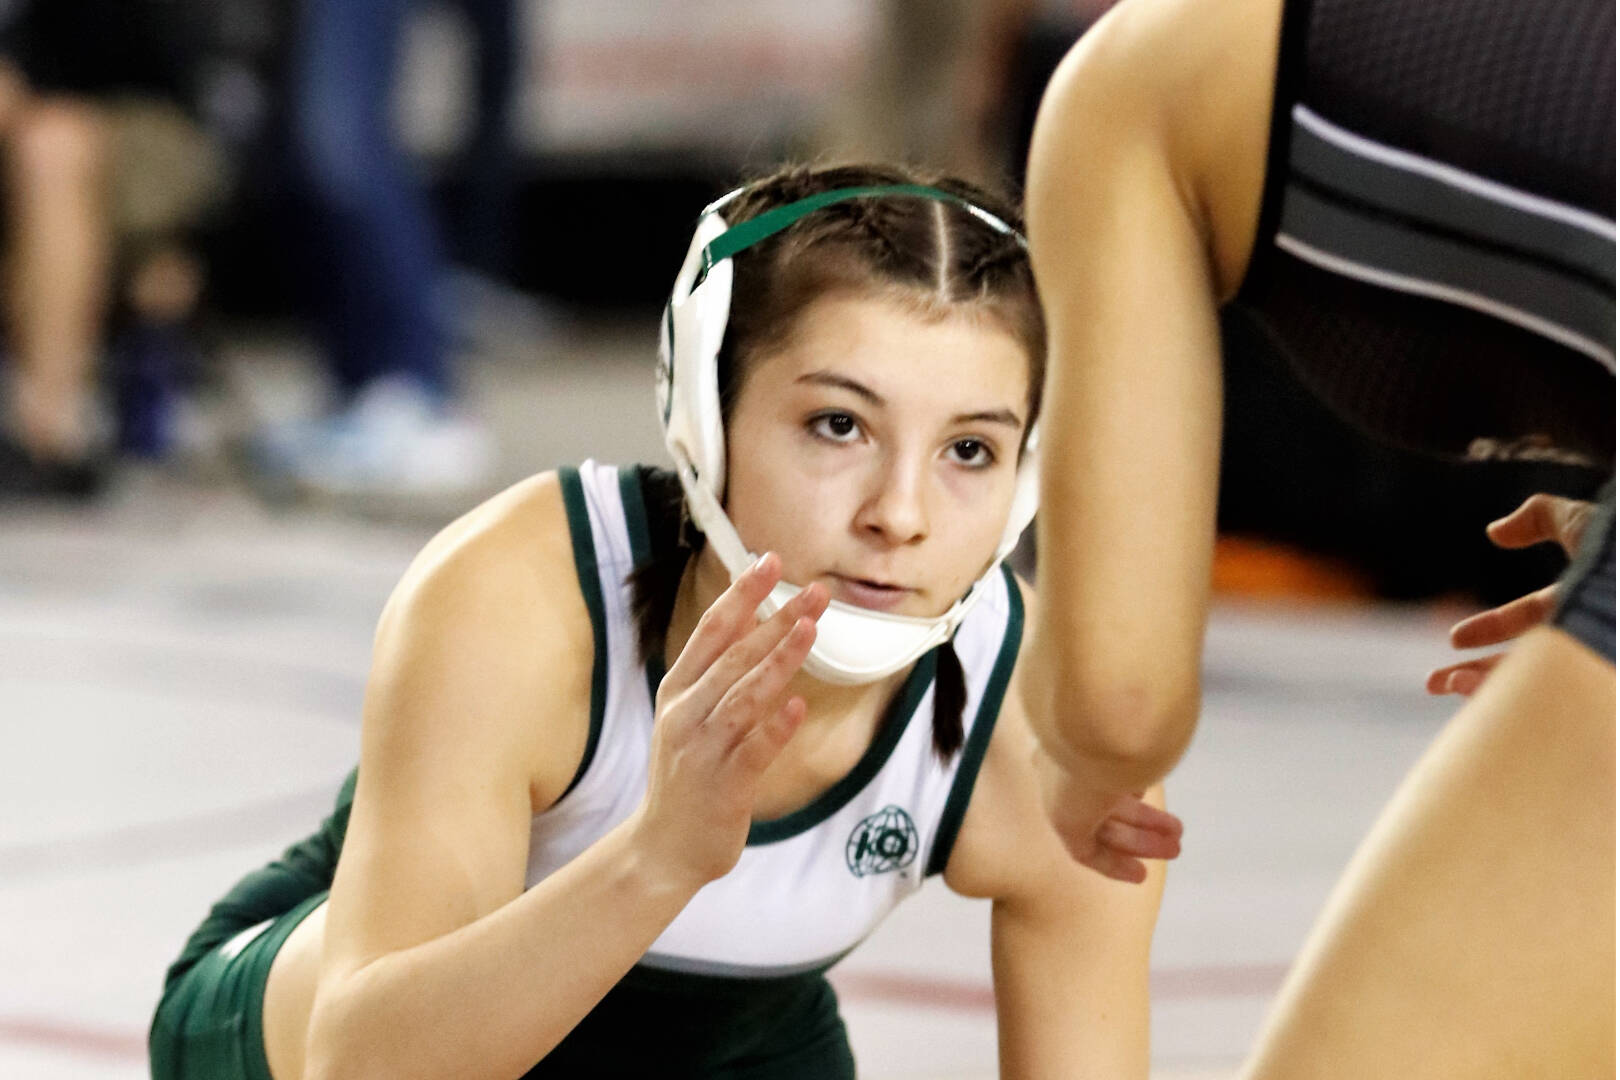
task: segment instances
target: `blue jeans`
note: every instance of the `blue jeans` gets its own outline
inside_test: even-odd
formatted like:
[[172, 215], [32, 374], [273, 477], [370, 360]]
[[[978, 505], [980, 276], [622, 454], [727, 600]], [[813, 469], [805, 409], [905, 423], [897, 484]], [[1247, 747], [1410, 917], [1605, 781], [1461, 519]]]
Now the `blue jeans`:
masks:
[[438, 295], [441, 259], [437, 227], [426, 195], [394, 139], [391, 104], [398, 73], [402, 34], [413, 0], [308, 0], [294, 63], [291, 124], [293, 172], [310, 208], [312, 267], [307, 279], [316, 287], [315, 312], [321, 338], [339, 384], [351, 394], [382, 375], [408, 377], [441, 398], [449, 394], [445, 318]]

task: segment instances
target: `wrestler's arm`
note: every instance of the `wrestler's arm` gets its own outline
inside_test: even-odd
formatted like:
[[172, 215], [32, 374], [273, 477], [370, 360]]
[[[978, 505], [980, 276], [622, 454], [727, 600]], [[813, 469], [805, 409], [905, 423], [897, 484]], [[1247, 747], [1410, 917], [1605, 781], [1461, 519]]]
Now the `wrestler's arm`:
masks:
[[[526, 508], [493, 525], [459, 525], [424, 552], [390, 601], [379, 628], [365, 707], [359, 780], [350, 824], [332, 891], [319, 984], [310, 1024], [306, 1076], [315, 1078], [510, 1077], [523, 1073], [550, 1050], [633, 964], [703, 883], [727, 869], [745, 839], [754, 779], [785, 740], [802, 709], [774, 712], [779, 694], [814, 635], [788, 628], [799, 609], [761, 625], [752, 613], [776, 578], [746, 576], [710, 609], [661, 688], [648, 795], [636, 813], [564, 867], [525, 891], [531, 817], [561, 795], [581, 758], [594, 652], [591, 626], [574, 573], [564, 509], [555, 477], [536, 480]], [[756, 688], [762, 671], [775, 680], [757, 702], [716, 692]], [[793, 648], [763, 656], [773, 638]]]
[[[1147, 1079], [1150, 1061], [1150, 951], [1166, 877], [1166, 863], [1152, 861], [1143, 880], [1132, 885], [1098, 875], [1069, 859], [1052, 830], [1041, 828], [1041, 811], [1034, 790], [1023, 788], [1030, 805], [1019, 812], [1019, 828], [1048, 847], [1023, 867], [1021, 879], [992, 903], [992, 963], [997, 1015], [1000, 1074], [1004, 1079], [1085, 1076]], [[1162, 807], [1162, 788], [1147, 792], [1148, 802]]]
[[[568, 724], [568, 705], [588, 701], [592, 648], [589, 617], [569, 569], [567, 532], [558, 483], [549, 476], [535, 483], [526, 508], [492, 517], [527, 519], [541, 553], [534, 560], [510, 556], [510, 521], [460, 522], [419, 557], [388, 603], [378, 629], [365, 705], [360, 774], [352, 816], [330, 900], [321, 977], [311, 1021], [306, 1070], [309, 1076], [516, 1075], [533, 1064], [582, 1008], [562, 1008], [556, 1036], [539, 1019], [573, 998], [588, 1000], [611, 984], [618, 957], [582, 964], [569, 937], [612, 952], [652, 935], [685, 901], [681, 888], [639, 856], [620, 830], [568, 868], [569, 887], [523, 893], [533, 795], [554, 800], [582, 751], [581, 724]], [[582, 933], [597, 905], [614, 912], [620, 933], [601, 937]], [[542, 756], [524, 734], [525, 724], [543, 727]]]
[[[1008, 1078], [1089, 1076], [1146, 1079], [1149, 1065], [1149, 955], [1165, 877], [1165, 863], [1148, 861], [1143, 884], [1132, 885], [1110, 880], [1074, 863], [1045, 821], [1034, 777], [1035, 741], [1018, 700], [1009, 696], [1002, 710], [945, 873], [946, 884], [959, 894], [992, 899], [992, 952], [1001, 1077]], [[1148, 791], [1148, 802], [1162, 807], [1162, 790]]]
[[1239, 94], [1233, 85], [1232, 35], [1275, 43], [1275, 29], [1235, 29], [1233, 15], [1251, 18], [1269, 0], [1237, 0], [1227, 6], [1178, 0], [1128, 0], [1090, 31], [1057, 72], [1042, 104], [1031, 154], [1028, 205], [1030, 243], [1052, 344], [1045, 403], [1042, 507], [1039, 528], [1041, 611], [1022, 689], [1034, 728], [1057, 767], [1052, 816], [1067, 838], [1094, 827], [1107, 801], [1151, 785], [1176, 763], [1191, 738], [1199, 703], [1199, 672], [1214, 539], [1222, 405], [1217, 304], [1240, 277], [1252, 238], [1264, 163], [1270, 68]]

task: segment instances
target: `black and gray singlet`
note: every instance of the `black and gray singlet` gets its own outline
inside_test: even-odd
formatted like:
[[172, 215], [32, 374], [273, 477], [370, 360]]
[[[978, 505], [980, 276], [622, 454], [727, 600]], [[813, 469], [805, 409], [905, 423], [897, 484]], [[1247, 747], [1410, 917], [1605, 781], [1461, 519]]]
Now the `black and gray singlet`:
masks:
[[[1615, 5], [1611, 0], [1285, 0], [1264, 192], [1253, 257], [1235, 304], [1262, 326], [1305, 384], [1350, 422], [1387, 442], [1449, 456], [1487, 458], [1530, 454], [1581, 461], [1613, 471], [1615, 428]], [[1608, 583], [1568, 580], [1560, 624], [1613, 661], [1613, 509], [1590, 532], [1607, 533], [1607, 556], [1576, 560]]]

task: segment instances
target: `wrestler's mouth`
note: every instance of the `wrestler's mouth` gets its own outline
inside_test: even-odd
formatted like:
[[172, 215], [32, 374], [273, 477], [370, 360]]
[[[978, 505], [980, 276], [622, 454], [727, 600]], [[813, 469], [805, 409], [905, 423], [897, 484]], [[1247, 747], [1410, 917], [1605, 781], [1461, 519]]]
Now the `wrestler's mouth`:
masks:
[[831, 575], [830, 590], [834, 599], [860, 607], [880, 611], [892, 611], [904, 603], [918, 591], [913, 588], [872, 579], [836, 574]]

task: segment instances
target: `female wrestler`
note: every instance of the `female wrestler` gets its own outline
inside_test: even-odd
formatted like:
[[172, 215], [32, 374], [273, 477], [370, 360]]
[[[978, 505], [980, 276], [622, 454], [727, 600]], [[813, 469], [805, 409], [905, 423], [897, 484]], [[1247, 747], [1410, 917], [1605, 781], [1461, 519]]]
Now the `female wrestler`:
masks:
[[[366, 701], [358, 782], [325, 829], [218, 904], [172, 971], [151, 1032], [154, 1077], [297, 1078], [591, 1076], [853, 1077], [853, 1063], [825, 971], [932, 872], [963, 894], [990, 898], [1003, 1075], [1147, 1075], [1147, 954], [1161, 886], [1123, 887], [1074, 866], [1041, 815], [1029, 728], [1005, 691], [1019, 654], [1025, 596], [999, 562], [1034, 508], [1027, 442], [1039, 404], [1044, 335], [1028, 263], [1009, 208], [963, 183], [925, 189], [894, 169], [788, 169], [707, 210], [665, 316], [661, 406], [679, 475], [585, 465], [525, 481], [448, 528], [418, 558], [383, 613]], [[1135, 856], [1174, 855], [1178, 823], [1132, 797], [1121, 801], [1118, 826], [1143, 830]]]
[[[1182, 752], [1194, 726], [1215, 517], [1221, 378], [1216, 309], [1234, 301], [1265, 323], [1303, 378], [1339, 409], [1382, 436], [1443, 453], [1492, 456], [1524, 450], [1613, 465], [1614, 11], [1612, 0], [1561, 0], [1534, 6], [1479, 0], [1414, 5], [1398, 0], [1126, 0], [1078, 44], [1049, 87], [1031, 153], [1031, 247], [1051, 333], [1039, 618], [1026, 674], [1030, 719], [1051, 758], [1044, 774], [1050, 813], [1078, 860], [1128, 878], [1113, 848], [1117, 826], [1099, 826], [1112, 799], [1164, 776]], [[1409, 777], [1354, 861], [1286, 986], [1249, 1077], [1601, 1076], [1613, 1071], [1614, 817], [1613, 490], [1590, 525], [1551, 622], [1529, 628], [1475, 690], [1476, 668], [1437, 676], [1472, 697]], [[1472, 643], [1500, 637], [1475, 623]]]

